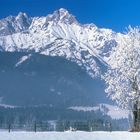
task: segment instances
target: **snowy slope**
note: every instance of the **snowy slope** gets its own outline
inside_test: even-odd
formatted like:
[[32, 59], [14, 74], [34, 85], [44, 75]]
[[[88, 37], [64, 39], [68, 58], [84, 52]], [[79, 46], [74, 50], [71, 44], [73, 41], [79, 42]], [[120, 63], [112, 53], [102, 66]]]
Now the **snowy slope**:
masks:
[[69, 60], [73, 61], [84, 68], [92, 77], [99, 75], [100, 71], [100, 66], [96, 63], [95, 58], [96, 58], [101, 62], [106, 65], [107, 61], [106, 61], [110, 51], [117, 43], [116, 39], [124, 35], [116, 33], [109, 29], [101, 29], [93, 24], [82, 25], [78, 22], [74, 16], [70, 14], [67, 10], [62, 8], [45, 17], [29, 17], [24, 13], [19, 13], [18, 16], [10, 16], [0, 21], [0, 51], [7, 51], [11, 52], [15, 51], [28, 52], [35, 52], [46, 55], [53, 56], [59, 56], [64, 57]]
[[140, 137], [139, 133], [125, 132], [93, 132], [61, 132], [41, 132], [37, 133], [31, 132], [14, 132], [10, 133], [6, 132], [1, 132], [0, 139], [3, 140], [124, 140], [122, 139], [131, 140], [136, 140], [140, 139]]
[[80, 106], [70, 107], [67, 109], [71, 109], [77, 111], [92, 112], [92, 111], [94, 112], [99, 111], [103, 113], [104, 115], [108, 115], [109, 116], [113, 119], [126, 119], [124, 118], [128, 119], [129, 117], [129, 112], [130, 111], [121, 109], [118, 107], [113, 105], [105, 104], [99, 104], [98, 106], [88, 107]]

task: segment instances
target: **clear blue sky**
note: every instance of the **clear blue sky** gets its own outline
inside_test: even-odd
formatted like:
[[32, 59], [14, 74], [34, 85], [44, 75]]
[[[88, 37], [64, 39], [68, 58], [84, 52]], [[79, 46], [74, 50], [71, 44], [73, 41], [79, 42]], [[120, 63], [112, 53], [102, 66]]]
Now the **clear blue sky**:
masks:
[[26, 13], [31, 16], [44, 16], [62, 7], [67, 9], [74, 15], [75, 15], [79, 22], [84, 23], [93, 23], [100, 27], [110, 28], [114, 30], [115, 31], [125, 31], [125, 28], [129, 25], [136, 26], [140, 25], [140, 0], [0, 0], [0, 18], [7, 17], [5, 16], [12, 15], [17, 15], [17, 13], [21, 11]]

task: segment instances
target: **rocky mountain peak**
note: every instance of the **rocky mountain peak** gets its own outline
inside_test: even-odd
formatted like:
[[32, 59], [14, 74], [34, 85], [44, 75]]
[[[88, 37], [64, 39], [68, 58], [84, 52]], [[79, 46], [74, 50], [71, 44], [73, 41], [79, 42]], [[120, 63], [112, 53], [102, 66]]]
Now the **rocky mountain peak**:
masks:
[[54, 20], [57, 22], [62, 22], [70, 24], [75, 23], [77, 22], [76, 18], [65, 9], [64, 8], [60, 8], [59, 10], [54, 11], [54, 12], [51, 16], [53, 17], [53, 21]]

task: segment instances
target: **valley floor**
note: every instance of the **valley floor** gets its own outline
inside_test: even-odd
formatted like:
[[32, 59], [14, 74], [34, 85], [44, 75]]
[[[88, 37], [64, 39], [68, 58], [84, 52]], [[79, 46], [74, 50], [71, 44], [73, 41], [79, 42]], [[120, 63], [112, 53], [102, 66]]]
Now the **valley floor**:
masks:
[[137, 133], [127, 132], [36, 132], [38, 133], [30, 132], [10, 132], [12, 133], [4, 132], [0, 132], [0, 140], [124, 140], [122, 139], [129, 140], [136, 140], [140, 139], [140, 133], [136, 132]]

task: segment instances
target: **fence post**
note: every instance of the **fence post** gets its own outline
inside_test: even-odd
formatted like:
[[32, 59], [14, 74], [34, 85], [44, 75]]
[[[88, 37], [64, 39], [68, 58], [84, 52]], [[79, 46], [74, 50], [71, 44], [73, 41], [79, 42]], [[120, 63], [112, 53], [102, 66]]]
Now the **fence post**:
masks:
[[34, 131], [35, 133], [37, 129], [37, 125], [35, 120], [34, 127]]
[[110, 121], [109, 125], [109, 129], [111, 133], [112, 131], [112, 125]]
[[8, 131], [10, 134], [11, 130], [11, 124], [9, 124], [8, 127]]

